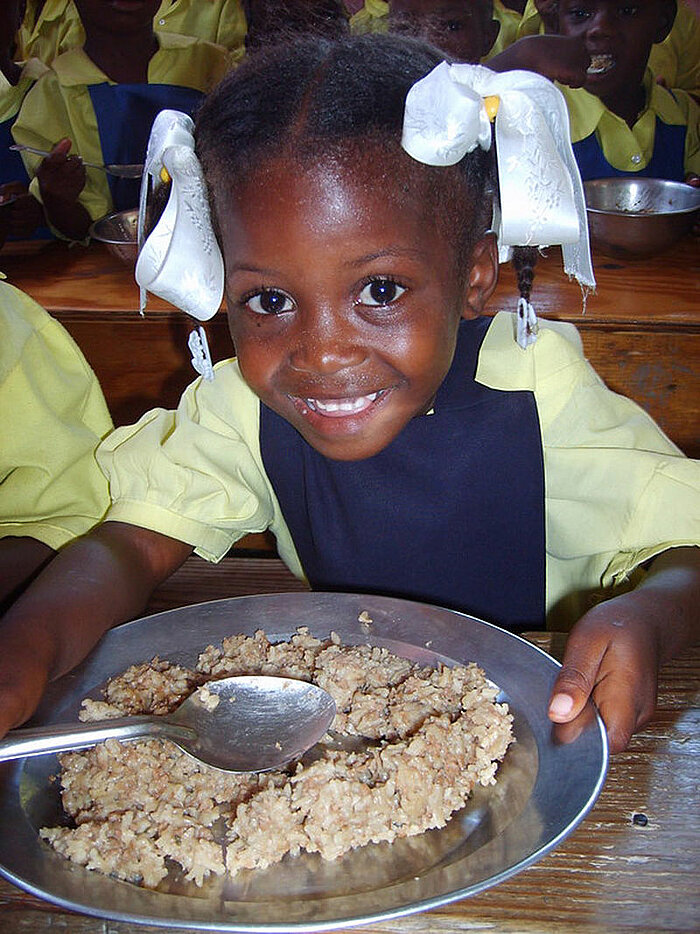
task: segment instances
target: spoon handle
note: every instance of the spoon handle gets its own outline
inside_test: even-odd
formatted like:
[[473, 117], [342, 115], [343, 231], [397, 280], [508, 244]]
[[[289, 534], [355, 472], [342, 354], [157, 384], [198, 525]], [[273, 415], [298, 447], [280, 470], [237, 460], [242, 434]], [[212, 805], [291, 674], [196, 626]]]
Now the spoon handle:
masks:
[[132, 716], [99, 721], [64, 725], [60, 724], [11, 730], [0, 742], [0, 761], [65, 751], [92, 746], [110, 738], [126, 741], [144, 737], [178, 739], [195, 737], [194, 730], [174, 723], [165, 717], [143, 716]]

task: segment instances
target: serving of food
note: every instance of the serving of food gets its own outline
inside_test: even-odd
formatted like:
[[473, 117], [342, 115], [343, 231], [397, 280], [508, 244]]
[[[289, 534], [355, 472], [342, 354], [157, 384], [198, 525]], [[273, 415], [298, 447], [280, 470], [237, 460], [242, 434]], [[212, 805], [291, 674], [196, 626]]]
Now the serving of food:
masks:
[[546, 714], [547, 698], [559, 666], [553, 659], [523, 639], [467, 615], [433, 606], [379, 596], [327, 593], [291, 593], [232, 598], [172, 610], [115, 627], [77, 670], [50, 686], [33, 722], [36, 727], [150, 711], [161, 715], [212, 680], [246, 671], [314, 681], [333, 694], [338, 713], [327, 738], [283, 771], [233, 774], [203, 766], [164, 740], [110, 741], [80, 752], [37, 756], [0, 764], [0, 826], [0, 875], [40, 897], [97, 917], [194, 930], [254, 932], [331, 930], [406, 915], [475, 894], [528, 867], [564, 839], [592, 807], [605, 777], [607, 758], [604, 727], [591, 705], [571, 738], [558, 739]]
[[333, 860], [354, 847], [412, 836], [443, 825], [464, 805], [474, 786], [494, 784], [497, 767], [513, 737], [507, 705], [495, 702], [498, 691], [476, 665], [423, 667], [382, 648], [367, 645], [343, 646], [335, 632], [321, 641], [302, 626], [288, 641], [272, 644], [263, 632], [226, 638], [220, 646], [208, 646], [192, 670], [160, 660], [131, 667], [108, 683], [103, 701], [85, 699], [81, 719], [90, 720], [144, 713], [167, 713], [207, 680], [241, 674], [271, 674], [311, 681], [328, 690], [338, 707], [332, 730], [340, 737], [360, 736], [372, 741], [364, 748], [345, 750], [337, 740], [317, 746], [310, 762], [298, 761], [282, 772], [230, 774], [193, 761], [167, 740], [152, 739], [127, 743], [111, 740], [92, 748], [61, 755], [62, 804], [75, 826], [42, 828], [41, 835], [62, 855], [88, 868], [149, 887], [157, 886], [174, 862], [199, 886], [208, 876], [266, 867], [303, 851]]

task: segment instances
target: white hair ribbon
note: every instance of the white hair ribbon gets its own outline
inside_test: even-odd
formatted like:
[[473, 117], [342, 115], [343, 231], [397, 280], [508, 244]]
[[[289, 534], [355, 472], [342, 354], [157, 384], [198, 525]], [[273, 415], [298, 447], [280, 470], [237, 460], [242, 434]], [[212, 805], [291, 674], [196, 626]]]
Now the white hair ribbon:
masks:
[[402, 142], [404, 150], [418, 161], [435, 166], [454, 165], [478, 145], [487, 151], [492, 143], [485, 98], [498, 98], [495, 119], [495, 134], [500, 194], [500, 215], [497, 232], [500, 262], [509, 260], [512, 246], [562, 246], [565, 273], [576, 278], [584, 288], [595, 289], [582, 182], [571, 145], [567, 107], [560, 91], [545, 77], [526, 71], [496, 73], [483, 66], [442, 62], [411, 88], [406, 98]]
[[[166, 110], [160, 112], [153, 123], [147, 150], [141, 189], [139, 224], [139, 239], [140, 249], [135, 272], [136, 280], [142, 291], [142, 312], [145, 305], [145, 291], [155, 294], [176, 306], [200, 321], [207, 321], [218, 311], [223, 297], [224, 283], [224, 264], [212, 227], [205, 183], [200, 165], [194, 150], [193, 123], [189, 116], [178, 111]], [[142, 243], [148, 193], [164, 177], [173, 181], [167, 204], [150, 235]]]

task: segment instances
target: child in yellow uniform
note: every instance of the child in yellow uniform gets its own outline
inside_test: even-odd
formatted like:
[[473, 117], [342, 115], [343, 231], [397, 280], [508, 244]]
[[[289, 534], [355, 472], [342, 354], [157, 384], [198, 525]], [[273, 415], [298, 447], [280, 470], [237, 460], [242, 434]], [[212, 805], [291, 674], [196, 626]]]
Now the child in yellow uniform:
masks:
[[139, 180], [114, 179], [98, 169], [86, 168], [77, 157], [92, 163], [143, 163], [147, 139], [154, 116], [161, 109], [173, 107], [193, 113], [206, 91], [213, 87], [229, 67], [228, 52], [222, 47], [196, 38], [152, 31], [152, 23], [158, 0], [123, 8], [93, 0], [76, 0], [87, 36], [84, 48], [70, 50], [54, 60], [51, 70], [38, 81], [25, 100], [12, 130], [16, 142], [53, 153], [48, 159], [24, 153], [26, 167], [33, 178], [31, 190], [42, 202], [51, 225], [65, 238], [80, 240], [86, 236], [91, 222], [113, 211], [133, 208], [138, 205]]
[[[673, 25], [667, 37], [663, 41], [653, 45], [649, 57], [648, 64], [653, 74], [665, 87], [684, 90], [700, 98], [700, 20], [696, 12], [683, 0], [679, 0]], [[545, 32], [558, 32], [558, 5], [556, 0], [528, 0], [515, 38], [536, 35]]]
[[574, 149], [582, 176], [587, 179], [620, 175], [648, 176], [679, 181], [690, 180], [700, 175], [700, 104], [683, 89], [662, 87], [648, 64], [651, 50], [667, 37], [674, 21], [676, 0], [644, 0], [632, 7], [621, 7], [616, 0], [560, 0], [557, 9], [557, 27], [559, 35], [584, 43], [592, 64], [587, 71], [583, 88], [562, 87], [569, 111]]
[[18, 42], [19, 54], [23, 60], [35, 57], [47, 64], [51, 63], [56, 56], [69, 49], [83, 44], [84, 33], [77, 10], [72, 0], [27, 0], [25, 16], [18, 32]]
[[[575, 329], [554, 321], [515, 343], [519, 314], [483, 315], [496, 284], [500, 246], [560, 242], [567, 267], [582, 283], [592, 284], [582, 191], [568, 142], [565, 105], [553, 84], [535, 73], [498, 75], [481, 66], [446, 63], [432, 46], [399, 36], [356, 36], [338, 40], [303, 40], [249, 57], [221, 83], [199, 112], [194, 136], [150, 153], [148, 172], [169, 165], [173, 196], [181, 197], [187, 242], [162, 219], [150, 237], [172, 239], [163, 256], [181, 308], [192, 309], [192, 274], [213, 255], [216, 228], [236, 360], [223, 361], [186, 391], [176, 412], [157, 409], [108, 437], [97, 455], [109, 478], [113, 503], [105, 523], [58, 555], [4, 618], [0, 630], [0, 735], [32, 714], [47, 682], [74, 667], [110, 626], [141, 613], [152, 590], [193, 552], [217, 562], [244, 532], [273, 528], [284, 560], [317, 588], [383, 593], [461, 608], [509, 628], [537, 627], [566, 607], [573, 626], [546, 711], [554, 722], [570, 722], [593, 696], [616, 752], [653, 714], [658, 666], [698, 635], [700, 598], [699, 466], [683, 456], [638, 407], [608, 390], [586, 362]], [[199, 317], [215, 314], [222, 297], [217, 286]], [[557, 211], [541, 210], [556, 182]], [[186, 206], [197, 207], [198, 225], [191, 227]], [[491, 229], [497, 204], [501, 218], [497, 237]], [[602, 588], [602, 602], [590, 605], [591, 591]], [[519, 132], [524, 112], [533, 132]]]
[[[20, 155], [9, 148], [13, 142], [11, 129], [26, 94], [40, 75], [47, 70], [45, 65], [37, 59], [21, 62], [17, 60], [18, 54], [16, 43], [17, 28], [23, 17], [24, 0], [7, 0], [0, 10], [0, 248], [8, 237], [24, 239], [33, 236], [43, 221], [43, 211], [39, 203], [26, 191], [29, 180]], [[42, 235], [51, 236], [47, 230], [41, 230]]]
[[93, 456], [97, 445], [113, 427], [98, 381], [75, 343], [63, 327], [28, 296], [0, 280], [0, 438], [0, 611], [48, 559], [68, 542], [88, 531], [104, 514], [109, 503], [108, 485]]
[[243, 56], [245, 51], [246, 19], [242, 0], [162, 0], [154, 19], [154, 29], [167, 32], [196, 37], [224, 46], [231, 53], [233, 61], [239, 61]]

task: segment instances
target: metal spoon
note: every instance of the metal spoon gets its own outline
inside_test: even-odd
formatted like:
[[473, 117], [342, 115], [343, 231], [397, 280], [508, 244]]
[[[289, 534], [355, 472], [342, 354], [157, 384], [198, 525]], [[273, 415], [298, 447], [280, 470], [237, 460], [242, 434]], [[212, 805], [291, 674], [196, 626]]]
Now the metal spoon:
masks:
[[[81, 162], [86, 166], [102, 170], [109, 174], [119, 177], [132, 179], [141, 177], [144, 168], [143, 164], [109, 164], [103, 165], [89, 162], [78, 156]], [[15, 151], [25, 151], [45, 157], [50, 155], [50, 152], [22, 144], [12, 144], [9, 148]]]
[[319, 741], [332, 723], [336, 710], [332, 696], [317, 685], [294, 679], [281, 677], [244, 675], [211, 681], [195, 691], [169, 715], [135, 716], [84, 723], [25, 728], [11, 731], [0, 742], [0, 761], [88, 747], [111, 738], [126, 741], [144, 737], [169, 739], [190, 756], [222, 770], [234, 772], [264, 771], [279, 768], [299, 756]]

